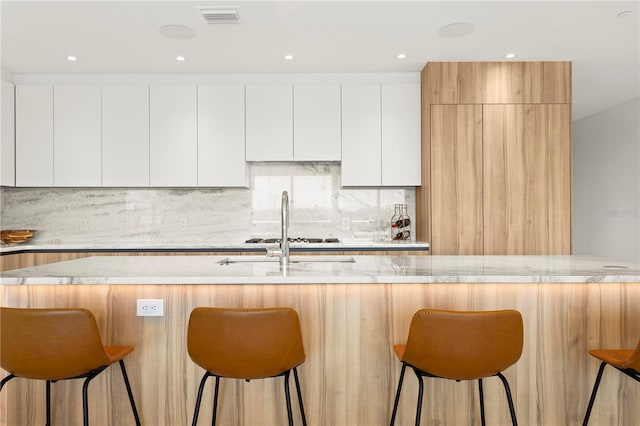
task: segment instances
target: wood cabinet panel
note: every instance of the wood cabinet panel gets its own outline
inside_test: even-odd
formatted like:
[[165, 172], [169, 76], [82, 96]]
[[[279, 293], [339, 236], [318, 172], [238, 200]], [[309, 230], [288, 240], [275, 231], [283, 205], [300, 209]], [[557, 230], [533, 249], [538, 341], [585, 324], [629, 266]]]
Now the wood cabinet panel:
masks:
[[434, 255], [467, 254], [482, 254], [483, 247], [482, 130], [482, 105], [438, 105], [431, 108], [431, 160], [432, 218], [431, 243]]
[[524, 103], [571, 103], [571, 62], [565, 62], [434, 62], [427, 65], [429, 69], [429, 89], [428, 93], [430, 104], [501, 104]]
[[570, 250], [570, 122], [570, 105], [484, 105], [483, 110], [484, 118], [483, 135], [484, 191], [484, 254], [494, 255], [503, 254], [568, 254]]

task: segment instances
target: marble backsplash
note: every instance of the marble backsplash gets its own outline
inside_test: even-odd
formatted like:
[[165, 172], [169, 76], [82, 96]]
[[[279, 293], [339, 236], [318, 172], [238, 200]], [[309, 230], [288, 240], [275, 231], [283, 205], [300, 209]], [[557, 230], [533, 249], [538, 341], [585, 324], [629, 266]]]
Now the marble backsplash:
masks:
[[239, 243], [251, 238], [271, 238], [280, 236], [280, 207], [282, 190], [287, 190], [290, 198], [290, 237], [334, 238], [344, 241], [390, 240], [389, 224], [396, 203], [407, 204], [409, 215], [415, 218], [415, 188], [340, 188], [340, 165], [332, 163], [252, 163], [249, 167], [251, 188], [198, 188], [176, 189], [148, 188], [16, 188], [2, 187], [0, 191], [1, 229], [35, 229], [39, 232], [32, 242], [46, 244], [100, 243], [151, 244], [176, 244]]

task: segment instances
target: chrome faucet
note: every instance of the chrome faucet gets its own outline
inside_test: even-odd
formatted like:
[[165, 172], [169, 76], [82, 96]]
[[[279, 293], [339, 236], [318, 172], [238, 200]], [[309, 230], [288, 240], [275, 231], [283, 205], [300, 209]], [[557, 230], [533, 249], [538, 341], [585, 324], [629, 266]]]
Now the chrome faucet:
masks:
[[281, 237], [279, 249], [267, 248], [267, 256], [280, 256], [280, 265], [287, 266], [290, 264], [288, 231], [289, 225], [289, 200], [287, 191], [283, 191], [281, 203]]
[[283, 191], [282, 195], [281, 206], [281, 238], [280, 247], [281, 251], [280, 262], [281, 265], [289, 265], [290, 261], [289, 254], [289, 240], [288, 236], [289, 220], [289, 200], [287, 191]]

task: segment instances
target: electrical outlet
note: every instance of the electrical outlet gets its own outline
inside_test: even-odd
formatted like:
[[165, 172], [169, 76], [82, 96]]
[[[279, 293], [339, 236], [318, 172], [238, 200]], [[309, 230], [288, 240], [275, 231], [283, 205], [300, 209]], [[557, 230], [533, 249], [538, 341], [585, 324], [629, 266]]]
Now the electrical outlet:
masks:
[[137, 316], [163, 316], [164, 311], [163, 306], [163, 299], [137, 299]]
[[349, 230], [351, 227], [351, 223], [350, 218], [344, 217], [346, 218], [342, 218], [342, 229], [345, 230]]
[[179, 226], [181, 230], [186, 230], [188, 227], [188, 218], [181, 218], [179, 222]]

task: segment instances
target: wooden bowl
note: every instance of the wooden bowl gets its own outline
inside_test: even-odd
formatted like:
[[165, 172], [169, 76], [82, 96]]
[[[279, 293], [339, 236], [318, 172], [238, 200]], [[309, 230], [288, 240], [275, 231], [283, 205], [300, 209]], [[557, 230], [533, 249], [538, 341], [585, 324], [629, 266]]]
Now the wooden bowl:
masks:
[[23, 243], [28, 241], [35, 235], [36, 231], [34, 230], [2, 230], [0, 233], [0, 240], [5, 244], [10, 244]]

